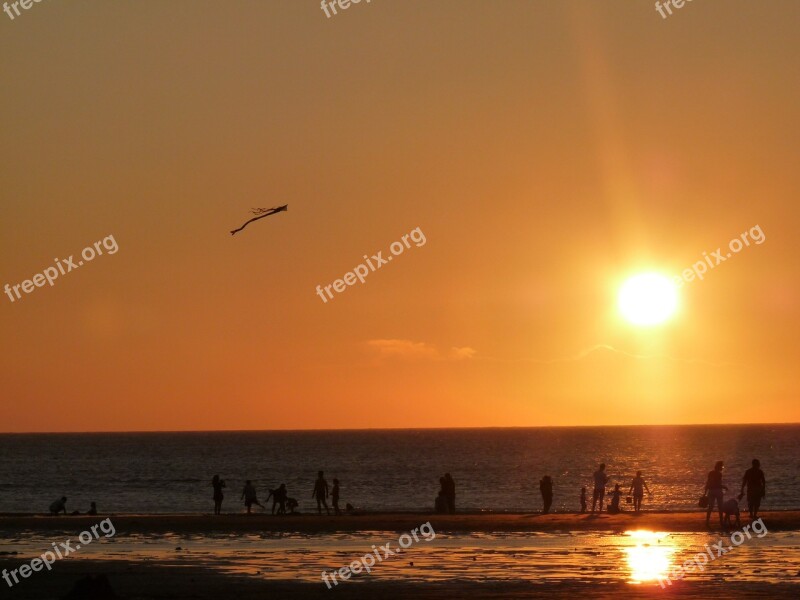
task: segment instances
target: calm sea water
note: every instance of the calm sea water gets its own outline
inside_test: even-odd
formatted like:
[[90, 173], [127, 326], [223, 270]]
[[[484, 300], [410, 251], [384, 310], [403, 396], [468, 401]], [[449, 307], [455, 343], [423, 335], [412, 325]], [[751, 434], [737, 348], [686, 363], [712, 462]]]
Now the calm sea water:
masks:
[[725, 482], [737, 495], [742, 476], [754, 456], [760, 459], [767, 478], [766, 509], [799, 509], [800, 501], [800, 425], [702, 426], [303, 432], [233, 432], [97, 434], [0, 434], [0, 512], [44, 512], [55, 497], [68, 496], [68, 510], [86, 511], [91, 500], [97, 502], [100, 512], [210, 512], [213, 507], [210, 478], [218, 472], [229, 484], [222, 512], [241, 512], [239, 498], [244, 479], [254, 480], [263, 502], [269, 489], [286, 482], [290, 496], [299, 499], [301, 512], [312, 511], [311, 493], [317, 470], [324, 469], [329, 484], [335, 476], [341, 481], [341, 501], [366, 510], [432, 510], [440, 476], [449, 470], [457, 482], [457, 505], [460, 510], [529, 511], [541, 508], [538, 481], [546, 473], [554, 479], [554, 508], [558, 511], [576, 511], [581, 485], [591, 490], [591, 475], [599, 462], [606, 462], [612, 485], [619, 481], [626, 489], [636, 470], [642, 470], [654, 496], [645, 500], [646, 509], [694, 509], [708, 473], [717, 459], [726, 461]]

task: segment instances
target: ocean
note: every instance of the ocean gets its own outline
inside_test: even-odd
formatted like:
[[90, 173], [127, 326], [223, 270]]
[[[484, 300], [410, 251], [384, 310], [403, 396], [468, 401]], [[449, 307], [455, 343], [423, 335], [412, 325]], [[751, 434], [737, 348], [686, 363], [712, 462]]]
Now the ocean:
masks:
[[67, 509], [85, 512], [93, 500], [101, 513], [210, 513], [213, 509], [211, 477], [218, 473], [228, 484], [222, 512], [242, 512], [240, 497], [245, 478], [253, 480], [263, 503], [269, 490], [284, 482], [304, 513], [316, 510], [311, 494], [317, 470], [324, 470], [327, 481], [340, 479], [342, 508], [347, 503], [367, 511], [431, 511], [439, 486], [439, 477], [450, 471], [456, 482], [458, 511], [533, 511], [542, 508], [538, 482], [545, 473], [553, 477], [555, 512], [578, 510], [580, 488], [585, 485], [591, 502], [592, 474], [599, 462], [606, 462], [611, 486], [619, 482], [626, 492], [635, 471], [641, 470], [653, 495], [645, 498], [644, 510], [695, 510], [708, 472], [717, 460], [725, 460], [724, 483], [737, 495], [743, 474], [753, 458], [759, 458], [768, 482], [763, 510], [800, 509], [800, 425], [728, 425], [547, 428], [402, 430], [52, 434], [0, 434], [0, 513], [42, 513], [57, 497], [68, 496]]

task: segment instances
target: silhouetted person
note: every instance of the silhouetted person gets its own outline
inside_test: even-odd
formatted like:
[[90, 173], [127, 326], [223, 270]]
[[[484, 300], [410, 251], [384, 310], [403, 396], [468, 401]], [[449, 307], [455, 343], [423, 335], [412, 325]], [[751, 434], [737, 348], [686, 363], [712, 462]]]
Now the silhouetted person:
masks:
[[581, 490], [580, 499], [581, 509], [580, 513], [586, 513], [587, 505], [586, 491], [586, 487], [582, 487]]
[[271, 514], [275, 514], [276, 507], [278, 504], [278, 492], [279, 488], [274, 489], [269, 489], [269, 493], [266, 502], [268, 503], [271, 497], [272, 499]]
[[312, 492], [312, 498], [316, 498], [317, 503], [318, 512], [321, 516], [322, 506], [324, 506], [327, 514], [329, 515], [329, 510], [326, 499], [329, 494], [328, 484], [327, 483], [323, 476], [323, 471], [318, 471], [318, 477], [314, 485], [314, 488]]
[[549, 513], [553, 498], [553, 488], [551, 476], [545, 475], [540, 481], [540, 490], [543, 501], [543, 514], [547, 514]]
[[67, 513], [66, 508], [67, 497], [63, 497], [51, 503], [49, 507], [49, 511], [53, 516], [57, 515], [62, 511], [66, 517]]
[[617, 514], [621, 512], [620, 505], [620, 501], [622, 493], [620, 488], [620, 484], [616, 484], [614, 490], [611, 495], [612, 499], [608, 509], [608, 514]]
[[631, 486], [628, 493], [633, 492], [633, 496], [634, 512], [636, 513], [640, 512], [645, 488], [649, 494], [651, 493], [644, 479], [643, 479], [641, 471], [637, 471], [636, 476], [633, 478]]
[[715, 465], [714, 470], [710, 471], [708, 475], [703, 494], [708, 496], [708, 502], [706, 520], [706, 525], [710, 525], [710, 516], [716, 501], [719, 514], [720, 526], [723, 527], [723, 501], [724, 493], [728, 488], [722, 482], [722, 471], [724, 467], [723, 461], [718, 461]]
[[444, 477], [444, 486], [445, 498], [447, 505], [447, 512], [451, 514], [455, 514], [455, 500], [456, 492], [455, 483], [450, 473], [446, 473]]
[[[275, 492], [275, 499], [278, 505], [278, 509], [277, 514], [286, 514], [286, 506], [288, 499], [288, 493], [287, 488], [285, 483], [282, 483]], [[297, 503], [296, 499], [294, 503], [297, 507]]]
[[263, 509], [264, 507], [258, 502], [256, 490], [252, 484], [250, 480], [246, 480], [245, 485], [243, 489], [242, 494], [240, 499], [244, 499], [244, 502], [247, 509], [247, 514], [251, 514], [251, 508], [253, 504], [257, 505]]
[[331, 491], [332, 503], [335, 513], [335, 515], [342, 515], [338, 505], [339, 501], [340, 494], [339, 481], [337, 478], [333, 478], [333, 487]]
[[601, 463], [597, 471], [593, 475], [594, 481], [593, 500], [591, 513], [595, 513], [595, 506], [599, 500], [598, 512], [602, 512], [605, 493], [605, 487], [608, 481], [608, 477], [605, 472], [605, 464]]
[[446, 483], [444, 477], [440, 477], [439, 481], [440, 483], [440, 489], [437, 496], [435, 500], [435, 511], [442, 514], [447, 513], [448, 509], [447, 503], [446, 492], [445, 493]]
[[[290, 514], [294, 514], [295, 513], [295, 509], [297, 508], [299, 504], [297, 500], [293, 498], [291, 498], [287, 496], [286, 499], [286, 506], [288, 509]], [[284, 515], [286, 509], [284, 507]]]
[[760, 461], [757, 459], [753, 459], [751, 468], [746, 471], [743, 478], [739, 498], [740, 501], [744, 494], [745, 487], [747, 487], [747, 496], [748, 510], [751, 520], [757, 519], [757, 514], [760, 507], [761, 500], [765, 495], [765, 491], [766, 485], [764, 473], [760, 468]]
[[219, 475], [214, 475], [212, 480], [214, 507], [214, 515], [221, 515], [221, 506], [224, 496], [222, 489], [226, 487], [225, 481], [220, 479]]
[[97, 515], [97, 509], [95, 501], [90, 503], [90, 508], [87, 512], [87, 515], [89, 515], [93, 516]]

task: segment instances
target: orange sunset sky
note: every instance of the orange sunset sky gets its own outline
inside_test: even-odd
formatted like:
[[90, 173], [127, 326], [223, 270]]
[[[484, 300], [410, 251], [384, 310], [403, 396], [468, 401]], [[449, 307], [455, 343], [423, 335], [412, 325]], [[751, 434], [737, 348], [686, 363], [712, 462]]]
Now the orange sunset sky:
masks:
[[[797, 324], [800, 301], [798, 141], [800, 137], [799, 3], [792, 1], [696, 0], [663, 20], [649, 2], [373, 0], [326, 18], [316, 0], [193, 2], [41, 2], [12, 21], [0, 12], [0, 245], [0, 286], [16, 285], [111, 234], [120, 248], [16, 300], [0, 294], [0, 432], [580, 425], [800, 421]], [[679, 290], [679, 311], [661, 326], [636, 327], [617, 313], [617, 292], [627, 277], [646, 270], [673, 276], [758, 224], [766, 237]], [[315, 292], [418, 226], [427, 239], [325, 304]], [[233, 238], [228, 232], [248, 219], [250, 208], [285, 205], [289, 211], [255, 222]]]

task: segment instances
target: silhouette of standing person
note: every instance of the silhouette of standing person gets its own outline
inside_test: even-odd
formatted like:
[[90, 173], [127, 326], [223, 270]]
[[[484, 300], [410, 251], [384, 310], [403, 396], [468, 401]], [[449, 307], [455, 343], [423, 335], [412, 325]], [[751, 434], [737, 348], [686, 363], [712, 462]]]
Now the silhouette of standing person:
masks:
[[720, 526], [723, 527], [723, 501], [724, 493], [728, 488], [722, 482], [722, 471], [724, 467], [723, 461], [718, 461], [715, 465], [714, 470], [710, 471], [708, 475], [703, 494], [708, 496], [708, 502], [706, 520], [706, 525], [709, 526], [711, 513], [716, 501], [719, 514]]
[[269, 494], [267, 500], [268, 503], [271, 497], [273, 501], [271, 509], [271, 514], [276, 514], [276, 507], [278, 507], [277, 514], [285, 514], [285, 504], [288, 497], [288, 493], [285, 484], [281, 484], [278, 488], [269, 490]]
[[440, 483], [440, 489], [437, 496], [435, 500], [435, 512], [443, 514], [448, 512], [446, 493], [446, 483], [444, 477], [440, 477], [439, 481]]
[[277, 514], [286, 514], [286, 504], [288, 497], [288, 492], [285, 483], [282, 483], [277, 490], [274, 491], [274, 498], [278, 505], [278, 509]]
[[455, 489], [455, 483], [450, 473], [446, 473], [444, 476], [444, 484], [445, 498], [447, 505], [447, 509], [448, 513], [453, 514], [455, 513], [455, 498], [456, 494]]
[[340, 494], [339, 481], [336, 477], [333, 480], [333, 487], [331, 491], [332, 503], [336, 516], [341, 515], [341, 512], [338, 505], [339, 501]]
[[764, 473], [760, 468], [760, 461], [757, 459], [753, 459], [751, 468], [746, 471], [743, 477], [741, 490], [738, 499], [741, 500], [744, 494], [745, 485], [747, 488], [747, 496], [748, 510], [751, 520], [757, 519], [757, 514], [760, 507], [761, 500], [765, 495], [765, 491], [766, 485]]
[[608, 477], [605, 472], [606, 465], [602, 462], [597, 470], [593, 475], [594, 480], [593, 499], [591, 512], [595, 513], [595, 505], [599, 502], [598, 512], [601, 513], [603, 508], [603, 504], [605, 493], [605, 487], [608, 481]]
[[543, 500], [543, 514], [547, 514], [549, 513], [553, 498], [553, 488], [551, 476], [545, 475], [540, 481], [540, 489]]
[[582, 487], [581, 490], [580, 499], [581, 509], [580, 513], [586, 513], [587, 504], [586, 491], [586, 487]]
[[317, 480], [316, 480], [312, 494], [312, 498], [315, 498], [317, 502], [318, 512], [321, 516], [322, 506], [324, 506], [327, 514], [329, 515], [329, 510], [326, 499], [329, 494], [328, 485], [323, 476], [323, 471], [319, 471]]
[[644, 479], [643, 479], [641, 471], [637, 471], [636, 475], [633, 479], [629, 490], [629, 494], [633, 492], [634, 513], [639, 513], [641, 509], [641, 506], [644, 493], [644, 489], [646, 489], [649, 495], [651, 493]]
[[239, 499], [244, 499], [244, 502], [247, 509], [247, 514], [251, 514], [251, 508], [253, 504], [257, 505], [263, 509], [264, 507], [258, 502], [256, 490], [252, 484], [250, 480], [246, 480], [245, 485], [243, 489], [241, 498]]
[[225, 481], [220, 479], [219, 475], [214, 475], [211, 484], [213, 488], [214, 511], [214, 515], [221, 515], [221, 506], [224, 496], [222, 488], [226, 487]]

